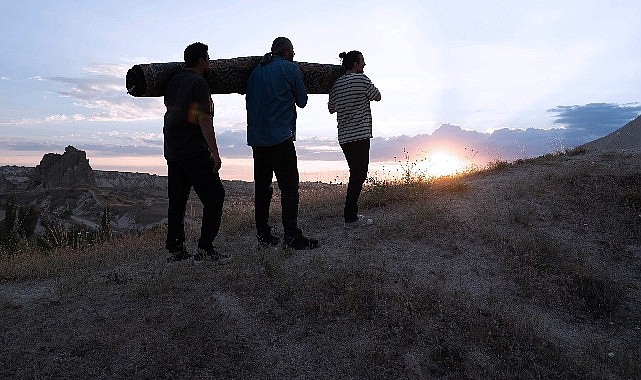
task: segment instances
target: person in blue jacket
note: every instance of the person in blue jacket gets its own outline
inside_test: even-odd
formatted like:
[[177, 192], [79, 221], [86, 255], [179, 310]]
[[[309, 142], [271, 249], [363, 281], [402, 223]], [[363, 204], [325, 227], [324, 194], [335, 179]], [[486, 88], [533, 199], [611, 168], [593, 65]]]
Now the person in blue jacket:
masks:
[[296, 106], [303, 108], [307, 105], [308, 96], [298, 67], [293, 63], [294, 51], [293, 44], [288, 38], [278, 37], [273, 42], [271, 49], [252, 72], [247, 83], [246, 103], [247, 117], [247, 144], [252, 147], [254, 164], [255, 202], [255, 220], [259, 245], [277, 245], [280, 239], [272, 233], [272, 228], [268, 223], [269, 211], [273, 190], [271, 186], [274, 173], [281, 193], [283, 236], [283, 248], [310, 249], [318, 247], [318, 240], [305, 237], [298, 226], [299, 184], [299, 174], [297, 166], [297, 158], [294, 143], [296, 136]]

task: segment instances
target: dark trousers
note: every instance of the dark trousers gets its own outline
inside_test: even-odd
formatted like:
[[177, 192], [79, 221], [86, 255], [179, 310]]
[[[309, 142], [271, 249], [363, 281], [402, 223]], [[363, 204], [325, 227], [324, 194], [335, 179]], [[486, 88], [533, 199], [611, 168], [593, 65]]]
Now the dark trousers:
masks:
[[166, 248], [171, 250], [185, 241], [184, 220], [187, 203], [191, 188], [193, 187], [203, 206], [203, 212], [200, 238], [197, 245], [201, 248], [209, 248], [217, 235], [221, 224], [222, 213], [225, 191], [219, 174], [213, 172], [213, 165], [207, 154], [196, 158], [168, 162], [168, 228], [166, 244]]
[[288, 140], [282, 143], [272, 146], [261, 146], [253, 147], [255, 195], [255, 218], [257, 234], [263, 236], [271, 233], [271, 228], [268, 223], [270, 206], [273, 190], [271, 186], [274, 173], [281, 193], [282, 221], [285, 236], [295, 236], [301, 233], [297, 225], [297, 221], [299, 198], [299, 174], [297, 166], [297, 158], [294, 144], [292, 140]]
[[367, 178], [369, 160], [370, 142], [369, 138], [344, 144], [340, 144], [349, 168], [349, 179], [344, 208], [344, 216], [345, 222], [352, 222], [358, 220], [358, 200], [364, 183]]

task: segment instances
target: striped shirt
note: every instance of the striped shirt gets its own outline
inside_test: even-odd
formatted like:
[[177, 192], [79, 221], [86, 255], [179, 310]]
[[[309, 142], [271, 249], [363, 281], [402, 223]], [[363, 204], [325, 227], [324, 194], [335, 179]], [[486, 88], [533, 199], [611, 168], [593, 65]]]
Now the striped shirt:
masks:
[[380, 95], [379, 91], [365, 74], [353, 73], [347, 73], [338, 78], [330, 91], [329, 96], [328, 109], [337, 111], [338, 136], [339, 144], [344, 144], [350, 142], [372, 138], [372, 119], [370, 106], [370, 102]]

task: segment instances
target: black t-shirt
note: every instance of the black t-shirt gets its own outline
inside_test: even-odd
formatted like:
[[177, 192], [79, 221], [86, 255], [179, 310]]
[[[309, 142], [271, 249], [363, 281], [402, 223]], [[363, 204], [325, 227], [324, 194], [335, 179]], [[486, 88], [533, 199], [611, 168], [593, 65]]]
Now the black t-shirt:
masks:
[[209, 113], [210, 106], [209, 102], [210, 96], [206, 80], [191, 70], [185, 70], [172, 77], [166, 86], [164, 100], [167, 110], [164, 117], [164, 155], [167, 161], [175, 161], [202, 155], [209, 155], [208, 145], [204, 138], [198, 122], [198, 116], [201, 112]]

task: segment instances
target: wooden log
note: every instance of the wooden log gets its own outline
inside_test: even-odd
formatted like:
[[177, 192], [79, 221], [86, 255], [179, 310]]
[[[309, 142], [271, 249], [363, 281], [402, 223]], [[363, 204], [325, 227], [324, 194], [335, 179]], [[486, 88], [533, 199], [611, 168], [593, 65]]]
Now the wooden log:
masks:
[[[209, 89], [212, 94], [228, 94], [235, 93], [244, 94], [246, 90], [246, 83], [252, 71], [259, 63], [262, 57], [257, 56], [210, 60], [208, 78]], [[126, 87], [129, 94], [136, 97], [154, 97], [163, 96], [165, 87], [170, 78], [185, 67], [183, 62], [171, 62], [167, 63], [158, 63], [138, 64], [129, 69], [126, 76]], [[341, 65], [300, 62], [294, 62], [300, 70], [308, 94], [328, 94], [335, 80], [341, 75]]]

